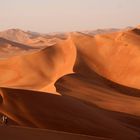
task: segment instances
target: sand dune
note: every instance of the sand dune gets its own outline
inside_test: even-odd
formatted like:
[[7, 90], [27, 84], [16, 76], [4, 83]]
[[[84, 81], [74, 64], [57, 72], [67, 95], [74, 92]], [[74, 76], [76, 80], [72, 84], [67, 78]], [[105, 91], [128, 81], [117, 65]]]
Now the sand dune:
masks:
[[[121, 124], [119, 120], [111, 118], [109, 114], [101, 109], [95, 106], [90, 106], [83, 103], [79, 100], [79, 101], [74, 98], [67, 96], [62, 96], [54, 95], [50, 93], [44, 93], [32, 91], [23, 90], [15, 89], [1, 88], [1, 95], [2, 99], [1, 106], [1, 112], [7, 116], [8, 116], [9, 120], [8, 124], [11, 125], [16, 125], [35, 127], [40, 128], [44, 128], [48, 129], [68, 132], [82, 134], [97, 136], [99, 137], [112, 138], [121, 139], [119, 138], [130, 139], [136, 139], [137, 137], [137, 133], [130, 129], [124, 126], [126, 125]], [[33, 104], [34, 106], [31, 105]], [[34, 107], [35, 109], [32, 108]]]
[[84, 33], [88, 35], [88, 34], [91, 35], [95, 35], [99, 34], [97, 35], [101, 34], [110, 33], [119, 31], [121, 29], [113, 28], [109, 28], [107, 29], [102, 29], [92, 30], [82, 31], [82, 33]]
[[[92, 78], [87, 76], [83, 76], [79, 74], [73, 74], [67, 75], [58, 80], [55, 84], [56, 87], [58, 92], [59, 92], [63, 95], [67, 95], [70, 96], [75, 97], [82, 100], [83, 101], [97, 106], [103, 108], [107, 110], [121, 112], [133, 115], [140, 116], [140, 90], [124, 86], [118, 84], [108, 80], [100, 76], [96, 73], [92, 73]], [[74, 83], [72, 82], [75, 81]]]
[[27, 45], [22, 45], [24, 44], [14, 42], [3, 38], [0, 38], [0, 58], [5, 58], [17, 55], [20, 55], [28, 52], [33, 51], [36, 49], [32, 47]]
[[[35, 134], [39, 134], [41, 138], [60, 139], [100, 139], [129, 140], [135, 140], [140, 139], [140, 75], [139, 73], [140, 69], [139, 65], [140, 61], [140, 48], [140, 29], [137, 27], [132, 29], [125, 29], [121, 31], [107, 32], [95, 35], [91, 34], [76, 32], [71, 33], [67, 36], [66, 34], [62, 37], [53, 36], [45, 37], [39, 34], [35, 34], [34, 37], [29, 36], [30, 33], [22, 32], [15, 35], [12, 31], [7, 40], [0, 37], [0, 56], [4, 51], [6, 59], [0, 59], [0, 116], [4, 115], [8, 117], [8, 121], [7, 126], [0, 127], [0, 132], [4, 139], [9, 139], [9, 135], [5, 136], [6, 132], [11, 133], [20, 132], [15, 135], [10, 136], [14, 139], [18, 139], [19, 136], [24, 136], [25, 132], [30, 139], [38, 139]], [[17, 42], [11, 41], [10, 37], [13, 33], [16, 41]], [[12, 50], [17, 56], [7, 54]], [[25, 53], [20, 53], [21, 49]], [[23, 43], [16, 43], [20, 41]], [[32, 127], [30, 128], [23, 128], [25, 127]]]
[[4, 73], [0, 79], [0, 85], [3, 86], [11, 86], [30, 89], [36, 89], [40, 90], [43, 89], [43, 90], [47, 88], [46, 86], [52, 85], [57, 79], [64, 75], [68, 73], [72, 73], [73, 71], [73, 67], [75, 60], [76, 54], [76, 50], [73, 43], [70, 38], [69, 39], [61, 41], [62, 40], [58, 40], [56, 45], [51, 46], [32, 53], [29, 53], [24, 55], [13, 57], [0, 61], [0, 74]]
[[33, 47], [40, 48], [46, 47], [56, 43], [56, 38], [64, 39], [67, 38], [67, 34], [63, 33], [59, 33], [47, 34], [42, 34], [34, 32], [29, 31], [25, 31], [18, 29], [7, 29], [9, 30], [1, 31], [0, 33], [0, 37], [4, 38], [8, 40], [24, 44], [25, 45], [29, 45]]
[[[127, 30], [129, 31], [118, 32], [107, 34], [99, 35], [93, 36], [95, 37], [84, 35], [85, 34], [76, 33], [72, 34], [73, 39], [76, 45], [78, 52], [77, 59], [77, 63], [75, 66], [75, 72], [82, 73], [82, 74], [87, 75], [86, 71], [85, 73], [84, 71], [85, 67], [89, 67], [89, 69], [95, 71], [99, 74], [115, 82], [128, 86], [136, 88], [140, 88], [140, 74], [139, 76], [140, 67], [136, 67], [139, 65], [140, 61], [140, 57], [139, 52], [140, 52], [139, 48], [140, 42], [139, 43], [140, 36], [133, 30]], [[85, 65], [83, 67], [83, 63], [84, 61]]]

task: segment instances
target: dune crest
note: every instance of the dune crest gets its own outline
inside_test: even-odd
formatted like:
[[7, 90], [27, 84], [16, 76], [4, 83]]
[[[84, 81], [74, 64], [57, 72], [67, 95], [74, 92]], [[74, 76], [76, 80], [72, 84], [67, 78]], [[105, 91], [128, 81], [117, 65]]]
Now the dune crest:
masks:
[[[77, 49], [77, 61], [76, 59], [77, 64], [74, 65], [75, 72], [81, 73], [85, 75], [89, 74], [84, 72], [85, 66], [86, 65], [91, 71], [95, 71], [99, 74], [108, 79], [121, 84], [135, 88], [139, 88], [140, 79], [139, 72], [140, 68], [136, 66], [138, 66], [140, 62], [139, 49], [140, 41], [139, 43], [140, 36], [132, 30], [127, 30], [129, 31], [117, 32], [107, 34], [92, 36], [88, 36], [84, 34], [78, 33], [71, 34], [74, 41], [75, 45]], [[84, 61], [85, 65], [83, 67], [83, 63]]]

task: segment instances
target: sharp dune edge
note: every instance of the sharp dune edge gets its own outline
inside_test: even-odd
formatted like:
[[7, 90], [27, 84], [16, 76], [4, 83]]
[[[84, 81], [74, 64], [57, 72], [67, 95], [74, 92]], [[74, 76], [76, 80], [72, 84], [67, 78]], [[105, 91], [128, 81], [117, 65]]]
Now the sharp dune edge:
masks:
[[[8, 122], [6, 126], [5, 125], [0, 127], [0, 137], [4, 140], [13, 139], [15, 140], [22, 136], [22, 139], [47, 139], [52, 140], [57, 139], [90, 140], [105, 140], [136, 140], [140, 139], [140, 71], [139, 62], [140, 64], [140, 29], [138, 28], [131, 29], [94, 35], [76, 32], [70, 33], [62, 39], [61, 37], [51, 38], [49, 40], [43, 36], [38, 35], [31, 38], [26, 34], [26, 40], [22, 32], [19, 33], [14, 41], [8, 41], [12, 39], [5, 32], [4, 35], [0, 32], [0, 52], [1, 56], [0, 65], [0, 115], [6, 115], [8, 118]], [[7, 47], [14, 51], [12, 54], [8, 55], [8, 50], [2, 51]], [[24, 51], [24, 53], [20, 53], [20, 51], [15, 51], [14, 47]], [[43, 39], [43, 45], [39, 45], [38, 41]]]

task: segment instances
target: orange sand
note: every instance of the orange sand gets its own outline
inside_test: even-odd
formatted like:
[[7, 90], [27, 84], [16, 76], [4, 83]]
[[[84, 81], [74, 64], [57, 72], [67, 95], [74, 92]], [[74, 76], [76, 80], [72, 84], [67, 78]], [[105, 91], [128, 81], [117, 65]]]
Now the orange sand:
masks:
[[[0, 63], [0, 116], [5, 115], [8, 117], [8, 121], [7, 126], [0, 126], [0, 135], [4, 140], [11, 139], [17, 140], [20, 137], [24, 137], [27, 139], [56, 139], [91, 140], [101, 139], [126, 140], [136, 140], [140, 139], [140, 69], [139, 65], [140, 61], [140, 40], [140, 29], [138, 28], [124, 30], [101, 34], [93, 35], [76, 32], [70, 34], [64, 38], [57, 36], [48, 40], [47, 36], [38, 35], [33, 38], [29, 38], [27, 33], [23, 33], [18, 30], [16, 36], [16, 41], [9, 41], [13, 39], [5, 33], [0, 33], [0, 48], [1, 59]], [[9, 55], [9, 54], [12, 49], [13, 53]]]

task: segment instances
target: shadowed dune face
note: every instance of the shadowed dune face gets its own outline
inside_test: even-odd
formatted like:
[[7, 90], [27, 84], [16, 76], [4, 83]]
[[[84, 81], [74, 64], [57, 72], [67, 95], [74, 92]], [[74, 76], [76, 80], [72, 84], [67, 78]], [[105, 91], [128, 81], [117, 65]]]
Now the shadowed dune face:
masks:
[[[139, 73], [140, 69], [139, 65], [140, 59], [139, 50], [140, 43], [139, 28], [135, 29], [103, 34], [93, 36], [82, 33], [71, 33], [66, 39], [51, 39], [50, 45], [42, 49], [36, 49], [30, 52], [30, 46], [17, 43], [1, 38], [0, 45], [0, 53], [3, 52], [1, 48], [8, 49], [7, 44], [11, 44], [10, 48], [15, 47], [20, 49], [27, 50], [24, 54], [3, 59], [0, 60], [0, 116], [3, 114], [8, 117], [8, 125], [14, 125], [31, 127], [55, 130], [94, 136], [107, 139], [125, 140], [123, 139], [132, 140], [137, 140], [140, 136], [140, 75]], [[42, 36], [35, 36], [32, 40], [28, 40], [28, 44], [33, 44], [38, 48], [46, 41]], [[38, 43], [42, 38], [43, 42]], [[3, 43], [6, 45], [2, 47]]]
[[[24, 126], [36, 127], [62, 131], [82, 134], [91, 135], [109, 138], [114, 138], [118, 139], [124, 137], [122, 138], [131, 139], [136, 139], [137, 135], [137, 133], [130, 129], [129, 129], [118, 120], [110, 117], [110, 114], [95, 106], [90, 106], [83, 103], [81, 101], [71, 97], [67, 96], [60, 96], [47, 93], [23, 90], [3, 88], [1, 90], [1, 94], [3, 94], [3, 98], [4, 100], [0, 108], [1, 112], [9, 117], [12, 120], [9, 120], [9, 125], [16, 124]], [[32, 104], [34, 104], [34, 108], [33, 110]], [[119, 133], [122, 132], [124, 133]]]
[[3, 100], [2, 96], [0, 96], [0, 106], [2, 104]]
[[140, 29], [138, 28], [134, 28], [136, 29], [131, 30], [138, 35], [140, 35]]
[[[32, 140], [30, 139], [37, 140], [46, 140], [46, 138], [50, 140], [57, 140], [55, 139], [60, 140], [58, 139], [63, 140], [109, 140], [111, 139], [107, 139], [95, 137], [83, 135], [74, 134], [62, 132], [53, 131], [41, 129], [22, 128], [20, 127], [8, 127], [10, 128], [4, 127], [0, 127], [0, 130], [1, 138], [7, 140], [7, 139], [11, 139], [12, 138], [14, 140], [19, 139], [19, 136], [21, 140]], [[7, 134], [8, 132], [8, 136]]]
[[96, 73], [92, 73], [92, 78], [86, 77], [79, 74], [73, 74], [67, 75], [59, 79], [55, 84], [57, 91], [63, 95], [65, 95], [77, 98], [90, 105], [96, 105], [107, 110], [119, 112], [122, 112], [133, 115], [140, 116], [140, 90], [131, 88], [124, 86], [118, 84], [108, 80], [100, 76]]

